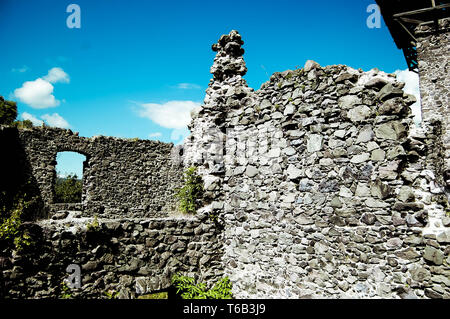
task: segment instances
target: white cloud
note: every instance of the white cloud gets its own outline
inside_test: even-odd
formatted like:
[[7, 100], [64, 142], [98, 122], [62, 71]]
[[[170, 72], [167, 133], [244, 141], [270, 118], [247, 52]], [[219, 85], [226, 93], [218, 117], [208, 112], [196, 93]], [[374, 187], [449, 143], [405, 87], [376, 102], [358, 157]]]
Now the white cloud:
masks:
[[190, 133], [187, 127], [186, 127], [182, 129], [174, 129], [171, 133], [171, 140], [175, 142], [175, 144], [180, 144], [188, 137]]
[[14, 92], [14, 97], [33, 108], [42, 109], [59, 106], [60, 102], [53, 94], [54, 86], [50, 83], [55, 83], [60, 82], [69, 83], [70, 80], [68, 74], [60, 68], [55, 67], [49, 70], [47, 75], [42, 78], [39, 78], [33, 81], [24, 82], [21, 88], [16, 89]]
[[179, 89], [199, 89], [202, 87], [198, 85], [197, 84], [189, 83], [188, 83], [180, 83], [175, 86]]
[[49, 70], [47, 75], [43, 77], [44, 80], [51, 83], [55, 83], [59, 82], [68, 83], [70, 82], [70, 79], [67, 73], [62, 69], [58, 67], [55, 67]]
[[69, 128], [70, 126], [68, 122], [61, 116], [57, 113], [52, 113], [54, 114], [45, 114], [40, 117], [44, 120], [45, 120], [48, 125], [51, 126], [62, 128]]
[[162, 136], [162, 133], [160, 132], [156, 132], [148, 134], [148, 137], [151, 138], [157, 138]]
[[157, 124], [165, 128], [180, 129], [186, 128], [189, 123], [191, 119], [190, 115], [190, 111], [201, 104], [191, 101], [169, 101], [169, 102], [161, 104], [154, 103], [140, 104], [138, 105], [142, 108], [137, 111], [140, 117], [148, 118]]
[[414, 115], [414, 119], [416, 123], [421, 123], [421, 100], [420, 96], [419, 75], [407, 69], [404, 70], [398, 70], [393, 73], [397, 75], [396, 76], [398, 81], [405, 83], [404, 91], [408, 94], [411, 94], [415, 96], [417, 100], [417, 102], [410, 106]]
[[25, 65], [24, 65], [20, 68], [14, 68], [10, 71], [12, 72], [17, 73], [24, 73], [28, 71], [30, 69]]
[[60, 101], [56, 100], [52, 93], [54, 89], [53, 85], [46, 81], [40, 78], [39, 78], [34, 81], [28, 81], [23, 83], [22, 87], [15, 90], [14, 92], [14, 96], [24, 103], [27, 104], [33, 108], [40, 109], [54, 107], [58, 106], [60, 103]]
[[40, 120], [33, 115], [29, 113], [25, 112], [24, 111], [21, 115], [21, 118], [24, 120], [29, 120], [34, 124], [32, 125], [38, 126], [40, 126], [44, 123], [42, 122], [44, 121]]

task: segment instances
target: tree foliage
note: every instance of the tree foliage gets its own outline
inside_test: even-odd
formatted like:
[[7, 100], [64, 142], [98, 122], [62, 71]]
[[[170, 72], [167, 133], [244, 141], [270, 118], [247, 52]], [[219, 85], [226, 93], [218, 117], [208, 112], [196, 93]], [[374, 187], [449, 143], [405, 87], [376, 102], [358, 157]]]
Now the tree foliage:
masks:
[[82, 181], [78, 178], [76, 174], [70, 174], [64, 178], [57, 178], [55, 185], [55, 203], [77, 203], [81, 202], [82, 192]]
[[16, 102], [4, 100], [4, 99], [1, 95], [0, 98], [0, 124], [8, 125], [12, 125], [17, 116], [17, 107]]
[[16, 102], [12, 101], [7, 101], [0, 95], [0, 125], [8, 125], [16, 127], [20, 129], [27, 128], [33, 128], [33, 123], [29, 120], [16, 120], [18, 113], [17, 106]]

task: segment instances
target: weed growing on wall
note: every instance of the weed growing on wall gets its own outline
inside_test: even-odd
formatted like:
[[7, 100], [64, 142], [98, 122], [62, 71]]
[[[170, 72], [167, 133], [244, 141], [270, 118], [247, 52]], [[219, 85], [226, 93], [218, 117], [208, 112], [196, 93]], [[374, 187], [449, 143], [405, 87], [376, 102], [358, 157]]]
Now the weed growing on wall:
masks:
[[174, 284], [177, 289], [177, 293], [184, 299], [232, 299], [232, 285], [228, 277], [225, 277], [218, 281], [212, 288], [208, 290], [205, 283], [196, 283], [194, 278], [177, 274], [172, 277], [172, 284]]
[[65, 281], [64, 280], [61, 284], [61, 291], [60, 298], [63, 299], [71, 299], [72, 297], [72, 293], [71, 295], [70, 289]]
[[92, 221], [93, 222], [88, 223], [87, 226], [87, 230], [90, 231], [96, 231], [100, 229], [100, 225], [98, 220], [97, 215], [95, 215]]
[[104, 294], [106, 297], [106, 299], [117, 299], [119, 295], [119, 292], [117, 292], [113, 290], [109, 290], [109, 291], [104, 292]]
[[[22, 216], [25, 210], [31, 205], [32, 201], [27, 201], [22, 197], [20, 197], [15, 200], [15, 204], [12, 208], [8, 208], [5, 204], [2, 204], [0, 208], [0, 240], [4, 242], [8, 246], [13, 245], [15, 249], [19, 251], [24, 249], [26, 247], [31, 245], [31, 238], [28, 232], [21, 227], [22, 223]], [[3, 191], [1, 195], [3, 197], [7, 195]]]
[[199, 206], [201, 199], [203, 191], [203, 182], [201, 178], [197, 173], [197, 167], [190, 167], [184, 172], [183, 181], [183, 186], [178, 189], [177, 196], [179, 203], [179, 208], [181, 212], [189, 214], [194, 214]]

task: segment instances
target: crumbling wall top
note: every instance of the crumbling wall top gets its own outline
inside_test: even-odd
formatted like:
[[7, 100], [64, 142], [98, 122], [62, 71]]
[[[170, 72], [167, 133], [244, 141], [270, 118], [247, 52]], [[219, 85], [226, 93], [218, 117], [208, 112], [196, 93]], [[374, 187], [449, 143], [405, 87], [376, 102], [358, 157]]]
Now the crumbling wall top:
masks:
[[221, 36], [218, 42], [212, 45], [212, 50], [217, 53], [210, 71], [213, 75], [213, 80], [222, 81], [230, 77], [237, 75], [243, 76], [247, 73], [247, 69], [243, 58], [244, 50], [241, 46], [245, 43], [241, 40], [241, 36], [236, 30], [232, 30], [229, 34]]

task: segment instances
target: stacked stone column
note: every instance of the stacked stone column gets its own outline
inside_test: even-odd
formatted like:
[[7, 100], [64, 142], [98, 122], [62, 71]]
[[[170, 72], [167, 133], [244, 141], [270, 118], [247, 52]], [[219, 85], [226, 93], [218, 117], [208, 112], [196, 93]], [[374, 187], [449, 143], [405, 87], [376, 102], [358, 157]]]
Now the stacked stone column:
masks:
[[429, 25], [419, 26], [416, 31], [418, 60], [419, 62], [420, 86], [423, 122], [423, 126], [432, 134], [436, 136], [436, 141], [432, 156], [439, 184], [448, 188], [450, 185], [450, 117], [449, 108], [450, 86], [450, 61], [449, 57], [450, 47], [450, 19], [445, 19], [440, 21], [437, 30], [434, 25]]

